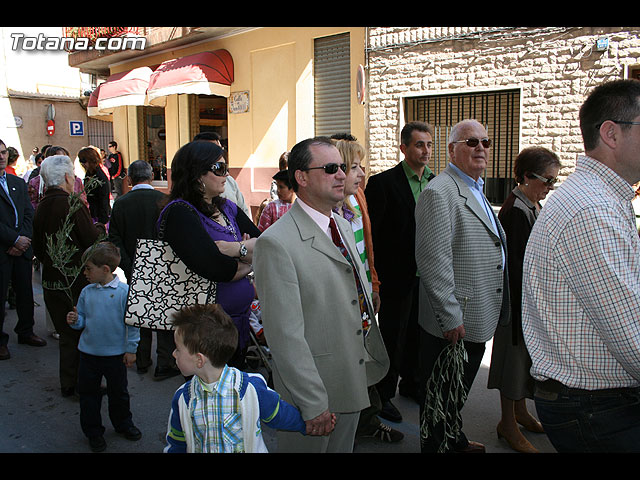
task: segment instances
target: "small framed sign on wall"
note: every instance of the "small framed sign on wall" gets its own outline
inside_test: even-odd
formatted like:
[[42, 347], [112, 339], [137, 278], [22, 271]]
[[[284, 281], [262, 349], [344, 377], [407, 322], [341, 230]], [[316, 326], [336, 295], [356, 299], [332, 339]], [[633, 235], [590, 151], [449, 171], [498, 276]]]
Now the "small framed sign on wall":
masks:
[[249, 110], [249, 91], [243, 91], [241, 92], [231, 92], [229, 99], [229, 113], [234, 114], [243, 113], [247, 113]]

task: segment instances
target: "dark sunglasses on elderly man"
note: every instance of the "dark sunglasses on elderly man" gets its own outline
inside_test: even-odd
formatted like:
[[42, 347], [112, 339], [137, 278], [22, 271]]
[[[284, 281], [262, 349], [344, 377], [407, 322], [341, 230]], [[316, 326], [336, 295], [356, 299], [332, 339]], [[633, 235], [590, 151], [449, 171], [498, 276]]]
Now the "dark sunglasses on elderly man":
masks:
[[463, 140], [462, 140], [451, 142], [454, 143], [464, 143], [468, 146], [472, 148], [473, 148], [477, 147], [480, 142], [484, 148], [489, 148], [491, 145], [491, 141], [489, 138], [485, 138], [481, 139], [475, 138], [474, 137]]
[[222, 177], [228, 174], [228, 170], [226, 162], [221, 161], [213, 164], [210, 169], [214, 174], [214, 175]]
[[333, 174], [337, 173], [339, 167], [343, 172], [346, 172], [346, 164], [344, 163], [339, 164], [335, 163], [329, 163], [325, 165], [318, 167], [311, 167], [304, 169], [307, 170], [322, 169], [324, 170], [326, 174]]

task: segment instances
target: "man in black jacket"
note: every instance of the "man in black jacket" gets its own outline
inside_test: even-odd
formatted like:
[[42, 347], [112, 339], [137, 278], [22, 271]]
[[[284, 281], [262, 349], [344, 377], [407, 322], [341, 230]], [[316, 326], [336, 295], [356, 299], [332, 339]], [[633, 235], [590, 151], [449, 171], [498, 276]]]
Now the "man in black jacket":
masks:
[[[153, 170], [150, 164], [143, 160], [138, 160], [131, 163], [128, 169], [128, 177], [132, 187], [131, 191], [120, 197], [114, 202], [110, 221], [109, 240], [119, 247], [121, 255], [120, 267], [123, 271], [128, 281], [130, 282], [135, 253], [137, 240], [141, 238], [147, 239], [156, 238], [156, 222], [166, 197], [162, 192], [155, 190], [151, 184], [153, 177]], [[162, 380], [178, 374], [172, 354], [175, 347], [172, 331], [157, 330], [157, 363], [154, 375], [154, 380]], [[145, 328], [140, 328], [140, 340], [136, 357], [137, 369], [139, 373], [145, 373], [152, 363], [151, 356], [152, 330]]]
[[380, 282], [380, 295], [381, 303], [378, 320], [391, 363], [388, 374], [377, 386], [382, 402], [381, 416], [389, 421], [402, 422], [401, 414], [391, 402], [399, 383], [399, 390], [402, 395], [417, 399], [418, 307], [418, 290], [419, 282], [415, 257], [415, 206], [420, 192], [425, 189], [428, 182], [434, 176], [428, 166], [432, 148], [433, 130], [431, 126], [422, 122], [410, 122], [402, 129], [400, 149], [405, 159], [389, 170], [373, 176], [369, 179], [365, 192], [371, 223], [375, 266]]
[[117, 149], [117, 143], [114, 141], [110, 141], [108, 145], [109, 154], [106, 163], [110, 176], [112, 191], [114, 198], [122, 195], [123, 189], [123, 180], [126, 175], [126, 170], [124, 166], [122, 154]]
[[18, 337], [18, 343], [34, 346], [44, 346], [47, 342], [34, 334], [34, 307], [32, 283], [32, 265], [33, 251], [31, 246], [33, 217], [34, 211], [28, 196], [26, 184], [23, 179], [6, 172], [8, 153], [6, 145], [0, 139], [0, 360], [10, 359], [10, 354], [7, 346], [9, 335], [3, 331], [6, 295], [11, 281], [16, 297], [16, 310], [18, 321], [14, 330]]

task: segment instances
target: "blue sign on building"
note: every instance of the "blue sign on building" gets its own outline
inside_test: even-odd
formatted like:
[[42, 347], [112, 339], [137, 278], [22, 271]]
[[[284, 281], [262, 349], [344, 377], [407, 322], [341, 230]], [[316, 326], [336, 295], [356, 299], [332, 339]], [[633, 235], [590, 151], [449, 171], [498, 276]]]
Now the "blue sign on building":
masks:
[[70, 135], [73, 136], [84, 136], [84, 126], [83, 121], [70, 121], [69, 124]]

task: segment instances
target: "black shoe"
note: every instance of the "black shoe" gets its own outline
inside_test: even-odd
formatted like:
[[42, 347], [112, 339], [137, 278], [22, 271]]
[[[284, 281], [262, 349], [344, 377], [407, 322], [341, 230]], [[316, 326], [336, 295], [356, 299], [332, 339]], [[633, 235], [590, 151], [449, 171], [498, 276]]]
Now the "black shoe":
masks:
[[78, 396], [77, 392], [75, 387], [61, 387], [61, 393], [64, 398], [69, 397]]
[[18, 343], [21, 344], [26, 344], [32, 346], [46, 346], [47, 342], [43, 339], [35, 334], [31, 334], [23, 337], [18, 337]]
[[103, 437], [104, 436], [99, 436], [95, 437], [89, 438], [89, 444], [92, 451], [96, 453], [101, 452], [105, 450], [107, 445]]
[[179, 369], [174, 367], [166, 367], [162, 368], [156, 368], [154, 373], [153, 380], [159, 381], [167, 379], [178, 375], [181, 373]]
[[136, 427], [132, 425], [132, 426], [124, 430], [119, 430], [121, 431], [116, 430], [116, 432], [123, 436], [127, 439], [132, 441], [136, 441], [140, 439], [142, 435], [141, 431]]
[[385, 401], [387, 402], [383, 402], [381, 412], [380, 410], [379, 416], [385, 419], [393, 422], [398, 423], [402, 422], [402, 416], [398, 409], [389, 401]]
[[6, 360], [10, 359], [10, 353], [6, 345], [0, 345], [0, 360]]
[[394, 443], [399, 441], [404, 438], [404, 434], [397, 430], [393, 429], [384, 423], [380, 423], [373, 433], [369, 434], [362, 435], [363, 438], [373, 438], [380, 441], [387, 443]]

